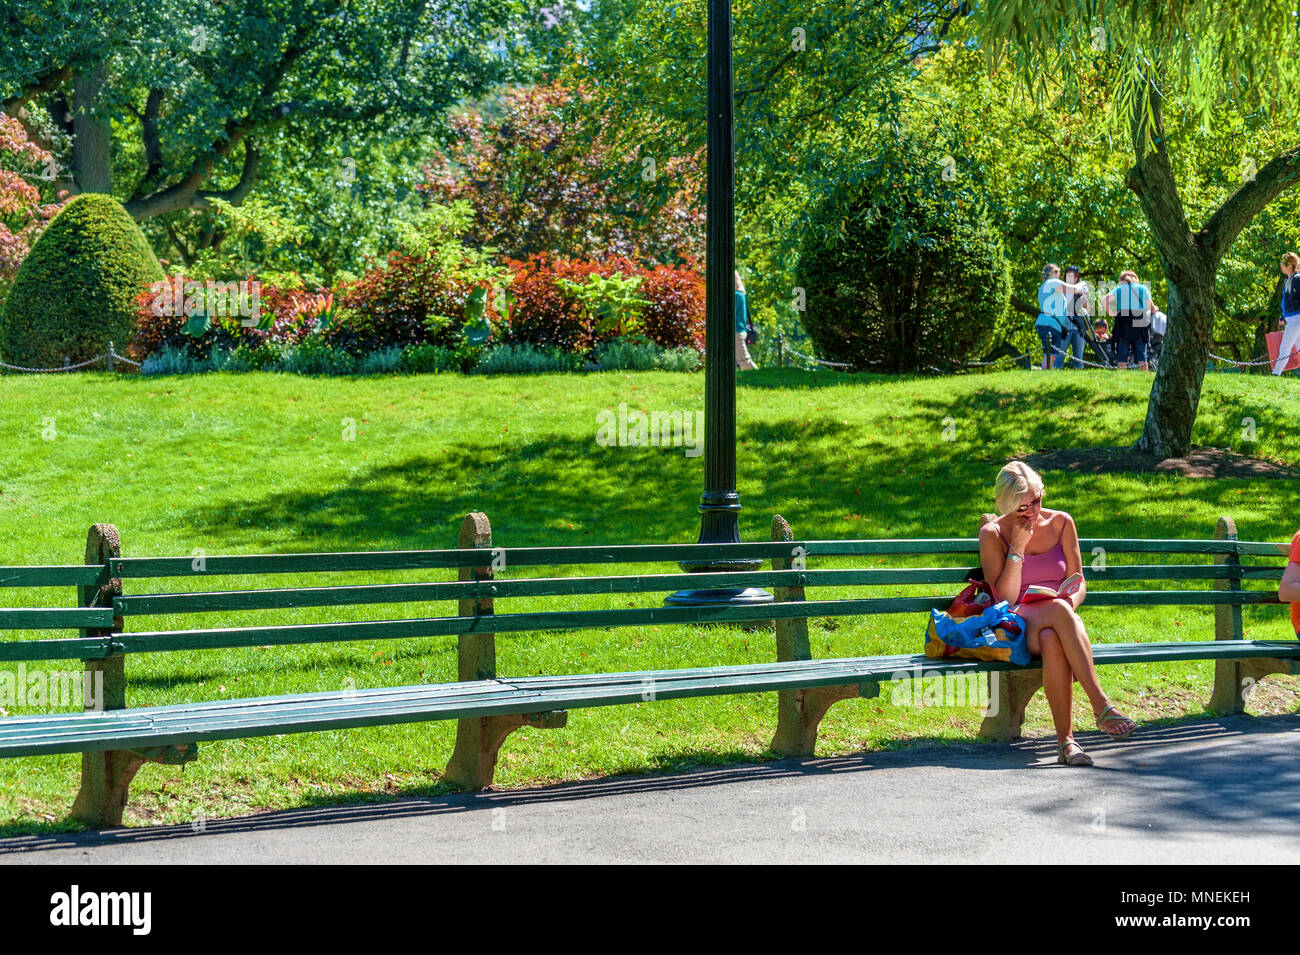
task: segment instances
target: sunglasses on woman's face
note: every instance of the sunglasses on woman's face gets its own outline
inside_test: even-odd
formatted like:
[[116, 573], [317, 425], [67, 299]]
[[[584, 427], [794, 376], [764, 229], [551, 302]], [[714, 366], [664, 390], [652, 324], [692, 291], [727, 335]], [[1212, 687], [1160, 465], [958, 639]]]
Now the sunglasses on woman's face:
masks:
[[1041, 505], [1042, 499], [1041, 493], [1040, 495], [1028, 504], [1018, 506], [1016, 510], [1021, 513], [1038, 506]]

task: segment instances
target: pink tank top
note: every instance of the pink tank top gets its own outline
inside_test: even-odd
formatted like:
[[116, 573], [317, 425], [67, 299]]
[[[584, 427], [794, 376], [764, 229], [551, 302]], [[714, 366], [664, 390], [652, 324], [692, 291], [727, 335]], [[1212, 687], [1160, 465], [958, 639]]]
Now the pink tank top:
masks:
[[[1011, 602], [1013, 606], [1022, 600], [1029, 586], [1036, 585], [1059, 588], [1066, 578], [1066, 557], [1058, 534], [1058, 541], [1053, 548], [1041, 554], [1025, 555], [1022, 565], [1022, 582], [1020, 591], [1015, 600]], [[995, 525], [995, 529], [1006, 546], [1007, 543], [999, 526]]]

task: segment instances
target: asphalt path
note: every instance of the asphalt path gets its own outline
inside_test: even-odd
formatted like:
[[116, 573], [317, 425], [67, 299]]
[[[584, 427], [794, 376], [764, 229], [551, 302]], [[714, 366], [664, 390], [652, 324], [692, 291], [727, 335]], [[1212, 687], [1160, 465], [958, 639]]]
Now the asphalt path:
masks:
[[1300, 860], [1300, 715], [1261, 718], [1233, 717], [1144, 729], [1128, 741], [1108, 741], [1095, 732], [1077, 735], [1098, 765], [1090, 769], [1057, 766], [1054, 740], [1032, 740], [1003, 745], [917, 745], [904, 750], [824, 759], [786, 760], [677, 773], [619, 777], [545, 787], [293, 810], [177, 826], [0, 838], [0, 864], [302, 863], [698, 863], [721, 862], [1112, 863], [1293, 863]]

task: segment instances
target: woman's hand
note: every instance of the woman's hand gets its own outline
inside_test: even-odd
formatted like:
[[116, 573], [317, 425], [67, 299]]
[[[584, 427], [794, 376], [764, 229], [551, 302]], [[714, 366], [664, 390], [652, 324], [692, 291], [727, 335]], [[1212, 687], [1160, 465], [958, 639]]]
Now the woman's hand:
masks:
[[1008, 535], [1008, 543], [1010, 551], [1023, 556], [1034, 531], [1034, 517], [1011, 514], [1012, 523]]

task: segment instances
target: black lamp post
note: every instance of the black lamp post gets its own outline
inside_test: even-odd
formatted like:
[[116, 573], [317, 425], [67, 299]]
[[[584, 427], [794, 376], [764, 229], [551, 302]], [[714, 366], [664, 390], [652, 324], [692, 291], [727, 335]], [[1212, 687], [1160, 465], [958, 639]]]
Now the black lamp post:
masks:
[[[707, 72], [708, 76], [706, 246], [705, 398], [704, 458], [705, 462], [705, 487], [700, 504], [701, 520], [699, 543], [739, 543], [739, 496], [736, 489], [736, 460], [735, 351], [733, 94], [731, 60], [731, 0], [708, 0]], [[677, 591], [664, 601], [673, 605], [761, 604], [772, 602], [772, 594], [756, 588]], [[679, 562], [683, 570], [690, 572], [743, 571], [762, 566], [760, 558]]]

